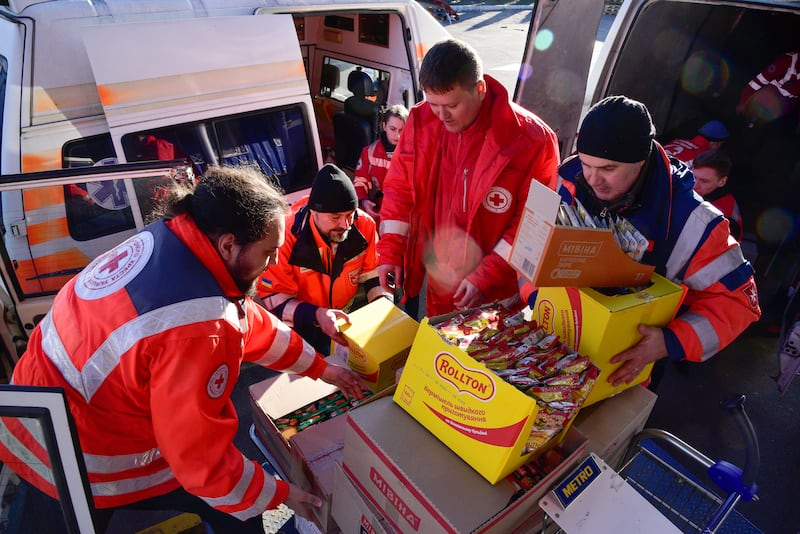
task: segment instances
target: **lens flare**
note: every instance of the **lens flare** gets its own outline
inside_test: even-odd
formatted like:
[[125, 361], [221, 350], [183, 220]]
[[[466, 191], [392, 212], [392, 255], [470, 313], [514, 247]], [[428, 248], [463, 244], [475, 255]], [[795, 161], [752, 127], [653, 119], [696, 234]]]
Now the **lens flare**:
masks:
[[771, 243], [779, 243], [786, 237], [792, 234], [797, 227], [798, 223], [797, 217], [790, 211], [781, 207], [774, 207], [766, 210], [758, 217], [756, 225], [756, 230], [760, 238]]
[[552, 31], [548, 29], [541, 29], [537, 34], [534, 43], [534, 47], [538, 50], [545, 50], [552, 46], [554, 39], [554, 35]]

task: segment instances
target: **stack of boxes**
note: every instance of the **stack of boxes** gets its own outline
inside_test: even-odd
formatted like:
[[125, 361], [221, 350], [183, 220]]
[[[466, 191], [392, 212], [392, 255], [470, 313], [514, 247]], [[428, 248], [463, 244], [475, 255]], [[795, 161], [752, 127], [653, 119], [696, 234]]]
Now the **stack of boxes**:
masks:
[[[539, 516], [538, 499], [589, 451], [615, 462], [632, 435], [642, 428], [656, 397], [637, 383], [649, 376], [649, 365], [634, 382], [614, 388], [605, 380], [618, 366], [609, 359], [639, 341], [638, 323], [662, 327], [675, 316], [685, 290], [652, 272], [654, 268], [634, 262], [619, 250], [608, 230], [555, 227], [559, 197], [534, 181], [510, 262], [539, 289], [529, 318], [579, 353], [588, 356], [601, 373], [572, 429], [570, 419], [556, 438], [538, 450], [526, 451], [526, 441], [538, 411], [537, 401], [498, 377], [492, 370], [443, 338], [434, 326], [444, 318], [427, 318], [419, 325], [384, 298], [350, 314], [351, 324], [341, 326], [349, 345], [347, 362], [377, 395], [346, 415], [311, 427], [288, 439], [276, 437], [275, 419], [287, 414], [289, 409], [275, 410], [264, 383], [250, 387], [255, 409], [268, 414], [259, 425], [271, 451], [276, 448], [290, 480], [324, 496], [327, 508], [315, 519], [324, 532], [337, 526], [346, 532], [506, 532], [537, 523]], [[558, 459], [523, 489], [519, 483], [520, 466], [542, 461], [551, 453]], [[316, 384], [313, 393], [297, 401], [318, 399], [331, 392]], [[280, 396], [297, 399], [299, 392], [281, 389]], [[589, 288], [608, 286], [636, 287], [625, 291]], [[395, 373], [405, 364], [395, 389]]]

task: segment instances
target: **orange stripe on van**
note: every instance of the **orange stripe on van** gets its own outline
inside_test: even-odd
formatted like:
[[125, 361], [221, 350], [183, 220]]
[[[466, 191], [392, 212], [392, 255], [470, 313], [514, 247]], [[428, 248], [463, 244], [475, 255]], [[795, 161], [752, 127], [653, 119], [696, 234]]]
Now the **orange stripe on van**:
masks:
[[264, 86], [294, 82], [307, 84], [303, 61], [292, 60], [271, 62], [262, 64], [167, 76], [143, 80], [136, 80], [96, 86], [103, 106], [126, 106], [147, 104], [163, 107], [165, 102], [184, 101], [193, 97], [230, 94], [245, 90], [254, 90]]
[[60, 218], [55, 220], [51, 220], [34, 224], [29, 224], [27, 228], [27, 234], [28, 242], [30, 246], [40, 245], [44, 243], [63, 238], [69, 237], [69, 231], [66, 218]]
[[60, 149], [56, 149], [51, 151], [41, 152], [34, 154], [22, 154], [22, 172], [33, 172], [57, 169], [61, 168], [61, 158]]
[[77, 249], [71, 249], [31, 260], [18, 261], [15, 273], [22, 291], [27, 294], [36, 293], [44, 291], [56, 292], [70, 279], [75, 275], [73, 273], [56, 276], [47, 276], [65, 270], [83, 269], [92, 259]]
[[56, 205], [63, 205], [65, 201], [63, 186], [59, 185], [23, 191], [23, 206], [26, 211], [36, 210]]

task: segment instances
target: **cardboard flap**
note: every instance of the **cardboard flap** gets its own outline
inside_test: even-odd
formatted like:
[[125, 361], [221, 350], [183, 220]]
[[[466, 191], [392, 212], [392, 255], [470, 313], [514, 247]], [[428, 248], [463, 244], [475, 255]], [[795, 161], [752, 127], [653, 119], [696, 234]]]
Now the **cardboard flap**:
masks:
[[636, 262], [624, 253], [617, 244], [611, 231], [607, 229], [579, 228], [556, 225], [557, 212], [561, 199], [558, 194], [534, 179], [531, 184], [523, 216], [514, 241], [509, 262], [522, 276], [539, 287], [554, 286], [558, 287], [575, 286], [611, 287], [639, 285], [649, 281], [654, 271], [654, 267]]
[[336, 386], [327, 383], [323, 381], [297, 375], [283, 373], [277, 376], [257, 383], [250, 386], [251, 395], [266, 414], [273, 420], [281, 417], [338, 390]]

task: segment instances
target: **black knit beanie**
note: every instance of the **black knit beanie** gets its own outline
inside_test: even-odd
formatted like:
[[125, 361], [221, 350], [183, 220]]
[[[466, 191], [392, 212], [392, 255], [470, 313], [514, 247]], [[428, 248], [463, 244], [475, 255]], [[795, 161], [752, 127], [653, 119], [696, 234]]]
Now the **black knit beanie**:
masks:
[[582, 122], [577, 138], [577, 152], [614, 161], [628, 163], [642, 161], [648, 158], [655, 133], [655, 128], [646, 106], [642, 103], [624, 96], [610, 96], [596, 103], [589, 111]]
[[340, 213], [356, 210], [358, 202], [357, 195], [351, 180], [343, 171], [333, 164], [326, 164], [319, 171], [313, 181], [308, 205], [313, 211], [328, 213]]

